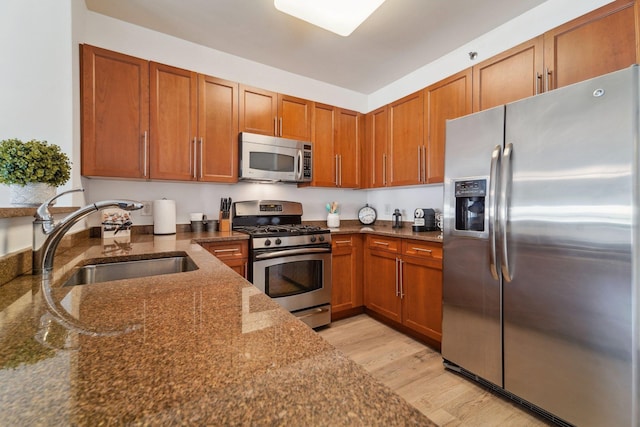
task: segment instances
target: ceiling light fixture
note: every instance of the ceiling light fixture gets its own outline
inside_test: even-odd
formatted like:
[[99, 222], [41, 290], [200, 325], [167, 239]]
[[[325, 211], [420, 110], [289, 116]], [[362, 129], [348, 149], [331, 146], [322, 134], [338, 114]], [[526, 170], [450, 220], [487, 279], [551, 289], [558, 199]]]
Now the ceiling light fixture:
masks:
[[274, 6], [280, 11], [345, 37], [348, 36], [382, 4], [386, 0], [274, 0]]

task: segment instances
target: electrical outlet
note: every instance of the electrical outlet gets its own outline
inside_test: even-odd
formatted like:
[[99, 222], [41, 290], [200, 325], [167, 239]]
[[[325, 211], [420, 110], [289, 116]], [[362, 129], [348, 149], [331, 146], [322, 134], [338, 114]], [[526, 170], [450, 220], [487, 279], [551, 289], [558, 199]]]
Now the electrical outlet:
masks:
[[391, 205], [389, 204], [385, 204], [384, 207], [384, 211], [385, 215], [390, 215], [391, 213]]
[[142, 201], [143, 205], [144, 205], [140, 212], [141, 216], [152, 216], [153, 214], [153, 205], [151, 201]]

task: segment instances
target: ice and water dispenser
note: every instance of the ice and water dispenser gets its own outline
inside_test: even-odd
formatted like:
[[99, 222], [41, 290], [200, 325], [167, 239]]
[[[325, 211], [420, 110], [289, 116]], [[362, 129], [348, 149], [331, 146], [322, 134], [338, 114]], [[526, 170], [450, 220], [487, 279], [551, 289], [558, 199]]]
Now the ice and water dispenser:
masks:
[[487, 179], [467, 179], [454, 182], [455, 206], [454, 234], [481, 237], [486, 234], [485, 205], [486, 197]]

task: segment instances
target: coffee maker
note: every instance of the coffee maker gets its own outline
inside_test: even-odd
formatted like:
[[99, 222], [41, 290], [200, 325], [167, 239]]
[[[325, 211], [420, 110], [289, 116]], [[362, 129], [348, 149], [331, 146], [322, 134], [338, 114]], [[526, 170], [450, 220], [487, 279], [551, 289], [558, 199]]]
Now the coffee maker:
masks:
[[412, 229], [415, 232], [435, 231], [436, 229], [435, 213], [434, 209], [428, 208], [416, 208], [414, 211], [414, 219]]

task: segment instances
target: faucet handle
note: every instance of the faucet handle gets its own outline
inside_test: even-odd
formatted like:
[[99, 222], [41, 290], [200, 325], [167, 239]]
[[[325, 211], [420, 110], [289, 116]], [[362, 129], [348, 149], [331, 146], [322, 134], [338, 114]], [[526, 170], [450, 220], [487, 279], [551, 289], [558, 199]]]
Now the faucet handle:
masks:
[[49, 211], [49, 208], [56, 199], [64, 195], [75, 192], [84, 192], [84, 188], [79, 188], [71, 189], [58, 194], [50, 198], [44, 202], [38, 207], [34, 216], [36, 219], [36, 221], [52, 221], [53, 217]]

